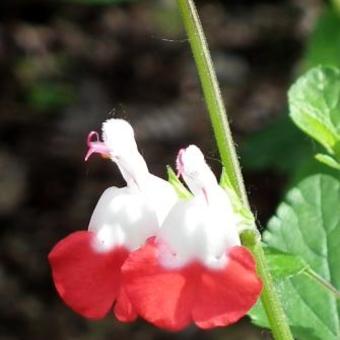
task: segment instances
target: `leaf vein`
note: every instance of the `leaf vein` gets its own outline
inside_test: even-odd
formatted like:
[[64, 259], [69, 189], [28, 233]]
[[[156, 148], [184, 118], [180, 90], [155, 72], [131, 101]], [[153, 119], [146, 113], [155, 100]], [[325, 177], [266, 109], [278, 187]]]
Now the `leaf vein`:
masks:
[[321, 318], [317, 312], [311, 307], [304, 296], [302, 295], [294, 284], [292, 280], [290, 280], [291, 285], [292, 287], [300, 298], [301, 298], [301, 300], [304, 304], [311, 312], [316, 318], [316, 320], [319, 320], [319, 323], [324, 326], [325, 329], [329, 331], [328, 332], [335, 336], [338, 335], [338, 331], [337, 333], [334, 333], [330, 326], [325, 323]]

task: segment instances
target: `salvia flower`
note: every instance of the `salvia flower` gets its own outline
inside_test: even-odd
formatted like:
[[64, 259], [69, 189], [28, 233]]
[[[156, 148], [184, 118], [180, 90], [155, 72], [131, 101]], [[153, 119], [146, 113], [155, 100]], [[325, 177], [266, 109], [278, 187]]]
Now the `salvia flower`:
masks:
[[87, 318], [96, 319], [104, 317], [112, 308], [117, 318], [122, 321], [132, 321], [138, 316], [126, 293], [121, 276], [121, 266], [131, 252], [142, 246], [147, 238], [156, 234], [162, 222], [177, 199], [175, 192], [169, 183], [149, 173], [147, 166], [136, 145], [133, 129], [127, 121], [119, 119], [109, 119], [102, 125], [102, 135], [103, 141], [99, 141], [99, 135], [95, 132], [91, 132], [88, 137], [88, 152], [86, 156], [86, 160], [94, 153], [99, 153], [115, 162], [128, 185], [122, 188], [110, 187], [102, 194], [92, 215], [87, 231], [78, 231], [71, 234], [59, 242], [52, 250], [49, 255], [53, 278], [57, 291], [65, 303], [76, 312]]
[[124, 285], [127, 293], [138, 314], [148, 321], [161, 328], [177, 331], [184, 328], [193, 322], [200, 328], [206, 329], [218, 326], [225, 326], [235, 322], [245, 315], [255, 303], [261, 292], [262, 284], [256, 274], [254, 259], [248, 250], [240, 245], [240, 241], [236, 225], [237, 223], [228, 194], [219, 186], [213, 173], [206, 163], [200, 150], [195, 146], [191, 146], [180, 151], [177, 160], [177, 169], [194, 195], [192, 199], [178, 202], [169, 213], [156, 237], [150, 238], [143, 247], [131, 253], [122, 268]]

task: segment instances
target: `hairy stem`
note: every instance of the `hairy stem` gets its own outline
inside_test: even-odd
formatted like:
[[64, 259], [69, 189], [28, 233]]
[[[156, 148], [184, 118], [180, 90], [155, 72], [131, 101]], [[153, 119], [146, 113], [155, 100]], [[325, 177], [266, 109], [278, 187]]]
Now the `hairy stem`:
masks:
[[202, 27], [193, 1], [183, 0], [177, 0], [182, 15], [187, 34], [189, 38], [204, 94], [220, 155], [224, 166], [227, 172], [233, 187], [240, 197], [246, 207], [249, 207], [247, 196], [240, 167], [234, 145], [227, 117], [225, 108], [216, 76], [216, 75]]
[[[226, 112], [207, 43], [197, 11], [193, 0], [177, 0], [178, 5], [189, 40], [199, 75], [203, 91], [221, 158], [224, 166], [229, 176], [232, 185], [246, 208], [250, 208], [243, 179], [228, 121]], [[261, 299], [271, 326], [274, 338], [277, 340], [293, 340], [285, 314], [276, 291], [265, 259], [258, 232], [254, 229], [243, 233], [242, 238], [243, 244], [251, 250], [257, 261], [257, 270], [264, 284], [264, 287]]]
[[251, 250], [255, 257], [257, 262], [257, 270], [264, 284], [263, 291], [261, 297], [261, 301], [264, 307], [269, 323], [270, 323], [273, 335], [276, 340], [292, 340], [293, 338], [281, 303], [278, 295], [276, 291], [272, 277], [268, 268], [264, 252], [260, 240], [260, 236], [258, 232], [253, 230], [246, 230], [241, 235], [242, 244]]

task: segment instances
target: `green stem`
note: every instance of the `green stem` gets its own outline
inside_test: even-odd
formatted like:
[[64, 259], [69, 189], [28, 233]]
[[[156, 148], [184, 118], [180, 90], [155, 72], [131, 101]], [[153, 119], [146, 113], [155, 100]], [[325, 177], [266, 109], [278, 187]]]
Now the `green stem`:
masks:
[[[227, 118], [226, 112], [210, 54], [206, 40], [198, 14], [193, 0], [177, 0], [184, 24], [189, 40], [198, 71], [205, 99], [208, 109], [219, 151], [224, 166], [229, 176], [230, 181], [246, 208], [250, 208], [243, 179], [234, 144]], [[291, 340], [293, 339], [281, 304], [273, 283], [265, 258], [257, 230], [250, 230], [242, 234], [242, 243], [251, 250], [255, 257], [257, 262], [257, 270], [264, 284], [264, 288], [261, 297], [262, 302], [272, 329], [275, 340]]]
[[257, 271], [261, 278], [264, 284], [264, 286], [261, 297], [261, 301], [266, 312], [267, 317], [271, 327], [274, 339], [279, 340], [292, 340], [293, 338], [281, 303], [278, 295], [276, 291], [272, 277], [268, 268], [264, 252], [260, 240], [260, 236], [258, 232], [253, 230], [246, 230], [241, 235], [242, 244], [251, 250], [256, 259], [257, 265]]
[[248, 200], [239, 163], [235, 149], [223, 101], [208, 47], [200, 21], [193, 1], [183, 0], [177, 0], [183, 19], [184, 24], [189, 38], [192, 50], [197, 67], [209, 113], [217, 143], [221, 159], [230, 179], [231, 184], [247, 208], [249, 208]]

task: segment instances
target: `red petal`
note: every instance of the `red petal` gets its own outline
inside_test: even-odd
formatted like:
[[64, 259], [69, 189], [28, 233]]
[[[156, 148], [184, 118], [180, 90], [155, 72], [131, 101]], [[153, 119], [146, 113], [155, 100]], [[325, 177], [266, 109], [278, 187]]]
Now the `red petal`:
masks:
[[145, 246], [129, 255], [122, 268], [124, 285], [130, 298], [138, 313], [148, 321], [161, 328], [175, 331], [185, 328], [193, 321], [201, 328], [209, 328], [231, 324], [244, 316], [256, 301], [262, 289], [261, 281], [256, 276], [254, 260], [248, 250], [242, 247], [235, 247], [231, 249], [226, 267], [218, 270], [210, 269], [196, 262], [178, 269], [168, 269], [163, 267], [158, 260], [159, 251], [155, 239], [150, 239]]
[[123, 286], [122, 286], [114, 308], [114, 313], [118, 320], [122, 322], [131, 322], [136, 320], [138, 316], [130, 300], [127, 295]]
[[164, 268], [159, 264], [157, 255], [158, 251], [155, 243], [152, 238], [145, 246], [134, 252], [130, 253], [122, 268], [124, 284], [128, 294], [139, 315], [160, 328], [176, 331], [182, 329], [191, 323], [191, 311], [194, 299], [195, 299], [196, 267], [189, 267], [184, 270], [168, 270]]
[[121, 275], [120, 271], [122, 264], [128, 255], [128, 251], [123, 248], [116, 248], [108, 252], [99, 252], [94, 249], [92, 244], [94, 234], [86, 231], [80, 231], [71, 234], [59, 242], [52, 250], [49, 255], [49, 261], [52, 268], [52, 274], [57, 291], [66, 304], [76, 312], [87, 318], [94, 319], [98, 319], [104, 317], [111, 308], [115, 300], [119, 293], [121, 282]]
[[202, 268], [200, 283], [197, 293], [198, 298], [193, 309], [193, 319], [197, 326], [206, 329], [218, 326], [225, 326], [235, 322], [245, 315], [256, 302], [262, 290], [262, 284], [256, 275], [255, 263], [251, 254], [245, 247], [233, 247], [229, 252], [229, 257], [225, 267], [220, 270], [215, 270]]

